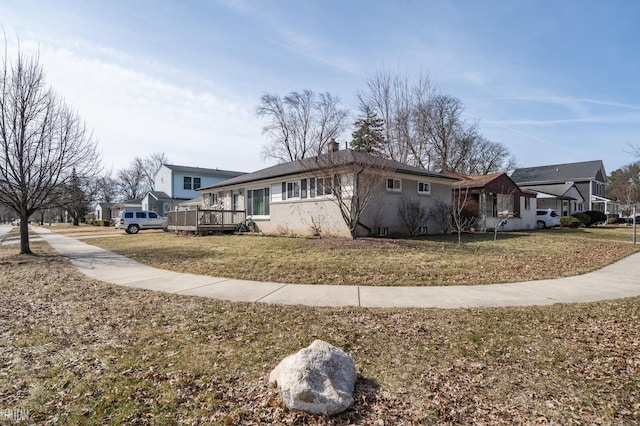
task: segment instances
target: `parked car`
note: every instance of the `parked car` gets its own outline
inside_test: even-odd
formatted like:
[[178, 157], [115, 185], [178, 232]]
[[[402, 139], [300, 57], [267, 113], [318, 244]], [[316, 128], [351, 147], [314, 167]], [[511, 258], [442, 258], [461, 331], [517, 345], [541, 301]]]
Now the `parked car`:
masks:
[[115, 229], [123, 229], [130, 234], [135, 234], [139, 232], [139, 230], [150, 229], [166, 229], [167, 220], [165, 217], [159, 216], [156, 212], [150, 211], [121, 211], [117, 218], [115, 220]]
[[537, 210], [536, 214], [537, 224], [537, 229], [542, 229], [560, 226], [561, 225], [560, 216], [556, 211], [551, 209], [545, 210]]
[[[632, 224], [634, 219], [633, 217], [629, 217], [626, 219], [627, 223]], [[636, 225], [640, 225], [640, 216], [636, 216], [635, 219]]]

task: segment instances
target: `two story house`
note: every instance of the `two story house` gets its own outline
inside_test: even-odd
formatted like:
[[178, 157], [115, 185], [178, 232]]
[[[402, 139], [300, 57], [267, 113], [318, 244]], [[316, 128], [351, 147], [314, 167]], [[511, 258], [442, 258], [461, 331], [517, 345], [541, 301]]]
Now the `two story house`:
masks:
[[199, 189], [219, 183], [231, 178], [235, 178], [244, 174], [243, 172], [166, 164], [163, 164], [160, 168], [155, 177], [155, 186], [153, 190], [146, 194], [142, 201], [142, 209], [155, 211], [165, 216], [167, 212], [173, 210], [181, 203], [201, 196]]
[[538, 193], [538, 208], [545, 209], [550, 208], [558, 211], [564, 216], [570, 215], [574, 213], [592, 210], [600, 211], [609, 215], [617, 215], [616, 204], [605, 197], [605, 186], [606, 174], [602, 160], [541, 166], [515, 169], [510, 178], [521, 188]]

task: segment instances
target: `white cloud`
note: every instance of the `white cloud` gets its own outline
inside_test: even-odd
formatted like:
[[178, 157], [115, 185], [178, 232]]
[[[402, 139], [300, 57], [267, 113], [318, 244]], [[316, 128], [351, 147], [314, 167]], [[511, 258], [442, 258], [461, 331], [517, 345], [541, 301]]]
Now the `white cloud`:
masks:
[[[21, 40], [21, 49], [28, 54], [39, 53], [48, 83], [72, 106], [94, 131], [107, 166], [117, 170], [125, 166], [136, 156], [145, 156], [153, 152], [165, 152], [171, 161], [177, 164], [247, 171], [262, 167], [259, 156], [261, 142], [260, 125], [253, 113], [253, 105], [243, 105], [225, 100], [209, 90], [202, 89], [202, 81], [197, 81], [189, 87], [167, 82], [160, 76], [167, 71], [157, 67], [157, 75], [150, 70], [136, 69], [149, 67], [149, 63], [141, 64], [134, 58], [114, 50], [90, 45], [82, 41], [63, 46], [46, 43], [39, 44]], [[9, 46], [10, 51], [16, 51], [15, 47]]]
[[282, 18], [266, 8], [257, 7], [242, 0], [219, 0], [222, 5], [237, 14], [248, 17], [266, 26], [268, 34], [276, 35], [270, 42], [314, 61], [354, 75], [363, 76], [360, 65], [357, 61], [347, 56], [339, 53], [339, 47], [323, 38], [314, 36], [296, 29], [292, 26], [287, 24]]

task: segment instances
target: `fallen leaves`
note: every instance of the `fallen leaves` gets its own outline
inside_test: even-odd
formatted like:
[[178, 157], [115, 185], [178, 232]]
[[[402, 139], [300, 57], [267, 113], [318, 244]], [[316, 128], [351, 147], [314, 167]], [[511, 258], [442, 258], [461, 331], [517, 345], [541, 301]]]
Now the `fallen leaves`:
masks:
[[[0, 262], [12, 262], [12, 267], [0, 269], [0, 407], [28, 409], [32, 424], [234, 424], [389, 425], [435, 424], [640, 424], [640, 302], [637, 298], [611, 302], [524, 308], [450, 310], [327, 308], [229, 303], [111, 286], [82, 276], [58, 256], [17, 257], [0, 247]], [[283, 405], [277, 389], [267, 386], [268, 373], [283, 357], [307, 345], [318, 337], [346, 350], [353, 357], [359, 371], [354, 407], [331, 419], [288, 410]], [[42, 252], [48, 250], [45, 245], [33, 245]]]

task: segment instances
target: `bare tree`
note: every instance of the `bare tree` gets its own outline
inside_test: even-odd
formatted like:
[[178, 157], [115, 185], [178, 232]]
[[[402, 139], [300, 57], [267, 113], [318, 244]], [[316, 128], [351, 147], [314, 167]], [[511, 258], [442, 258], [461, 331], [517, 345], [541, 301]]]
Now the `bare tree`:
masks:
[[473, 146], [472, 151], [463, 169], [463, 173], [470, 175], [483, 175], [505, 171], [511, 171], [517, 168], [517, 162], [515, 158], [504, 145], [498, 142], [491, 141], [483, 137], [479, 136]]
[[432, 206], [429, 210], [428, 217], [434, 221], [439, 227], [443, 234], [447, 234], [450, 232], [452, 225], [452, 205], [441, 200], [435, 200]]
[[429, 142], [428, 147], [433, 152], [431, 166], [435, 170], [446, 170], [460, 172], [467, 172], [465, 165], [470, 161], [474, 145], [479, 139], [477, 125], [469, 125], [462, 120], [461, 115], [465, 108], [459, 99], [446, 95], [436, 95], [432, 100], [422, 118], [425, 122], [423, 124]]
[[620, 203], [622, 213], [628, 216], [632, 215], [633, 207], [640, 202], [640, 161], [626, 165], [619, 169], [613, 171], [607, 179], [607, 197]]
[[406, 227], [408, 232], [411, 237], [417, 235], [420, 228], [426, 226], [426, 222], [429, 216], [429, 211], [419, 200], [405, 196], [404, 195], [398, 208], [398, 212], [402, 221]]
[[503, 170], [512, 166], [514, 162], [505, 146], [497, 142], [490, 142], [480, 136], [477, 124], [466, 122], [463, 118], [464, 105], [459, 99], [439, 92], [429, 79], [420, 75], [413, 83], [409, 78], [392, 74], [388, 69], [382, 69], [366, 81], [367, 90], [358, 94], [361, 111], [371, 110], [383, 120], [385, 145], [382, 153], [388, 158], [407, 164], [433, 171], [447, 170], [462, 173], [475, 174], [479, 171], [493, 172]]
[[120, 170], [117, 177], [117, 185], [121, 195], [124, 200], [141, 198], [149, 191], [154, 189], [155, 183], [155, 177], [162, 165], [168, 163], [168, 159], [164, 153], [151, 153], [147, 158], [135, 157], [127, 168]]
[[359, 227], [372, 231], [369, 227], [362, 223], [361, 219], [371, 204], [384, 190], [384, 183], [390, 169], [387, 160], [381, 157], [350, 150], [335, 150], [309, 159], [305, 166], [309, 170], [329, 177], [323, 180], [323, 184], [332, 195], [331, 199], [339, 208], [341, 215], [353, 239], [357, 237]]
[[147, 157], [142, 160], [142, 167], [144, 175], [144, 179], [148, 190], [153, 190], [155, 187], [155, 178], [162, 165], [169, 163], [169, 159], [164, 152], [156, 152], [151, 154]]
[[119, 171], [117, 177], [117, 183], [120, 194], [123, 200], [127, 200], [136, 199], [142, 196], [147, 190], [143, 160], [139, 157], [135, 157], [128, 167]]
[[95, 184], [95, 197], [97, 202], [101, 202], [110, 203], [115, 202], [118, 196], [118, 185], [116, 180], [111, 177], [111, 172], [109, 171], [104, 174], [96, 179]]
[[319, 154], [325, 151], [328, 142], [338, 137], [345, 129], [349, 111], [340, 108], [340, 102], [338, 98], [326, 92], [316, 95], [313, 91], [306, 89], [301, 92], [292, 92], [283, 98], [274, 94], [266, 94], [262, 96], [260, 103], [256, 110], [257, 117], [266, 118], [267, 122], [263, 129], [263, 134], [267, 135], [269, 142], [263, 147], [263, 158], [274, 158], [279, 162], [287, 162], [299, 160]]
[[457, 233], [458, 240], [458, 244], [461, 245], [461, 236], [462, 232], [474, 226], [477, 220], [475, 217], [465, 214], [469, 192], [469, 187], [459, 187], [454, 189], [452, 199], [452, 215], [453, 223]]
[[20, 254], [31, 254], [28, 231], [28, 220], [33, 213], [51, 204], [69, 181], [74, 170], [81, 179], [93, 175], [99, 167], [100, 158], [90, 132], [73, 109], [56, 96], [52, 89], [46, 86], [42, 67], [39, 62], [39, 57], [27, 58], [19, 50], [15, 61], [10, 61], [6, 47], [0, 78], [0, 202], [14, 211], [20, 219]]
[[383, 69], [373, 74], [366, 82], [367, 90], [358, 94], [361, 112], [370, 110], [383, 121], [385, 143], [383, 153], [387, 158], [407, 164], [425, 168], [423, 154], [427, 152], [424, 139], [420, 133], [421, 129], [416, 126], [416, 112], [428, 104], [435, 91], [430, 79], [421, 75], [414, 84], [408, 78], [393, 74], [387, 69]]

